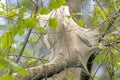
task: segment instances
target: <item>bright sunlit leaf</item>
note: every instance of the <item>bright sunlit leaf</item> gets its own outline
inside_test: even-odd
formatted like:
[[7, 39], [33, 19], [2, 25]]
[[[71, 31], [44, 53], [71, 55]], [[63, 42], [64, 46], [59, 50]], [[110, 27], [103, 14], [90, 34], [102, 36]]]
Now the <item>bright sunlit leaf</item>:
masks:
[[41, 8], [39, 12], [41, 13], [39, 14], [48, 14], [50, 12], [49, 9], [45, 8]]
[[23, 76], [24, 76], [28, 75], [28, 71], [24, 68], [21, 68], [17, 70], [17, 73]]
[[7, 75], [0, 77], [0, 80], [14, 80], [12, 76], [10, 75]]
[[95, 57], [95, 61], [98, 63], [102, 62], [103, 61], [106, 54], [106, 49], [104, 49]]
[[49, 20], [49, 24], [48, 25], [52, 28], [57, 28], [58, 24], [58, 22], [56, 18], [50, 18]]
[[101, 14], [104, 20], [108, 19], [107, 18], [104, 12], [102, 11], [101, 10]]
[[84, 22], [81, 18], [78, 22], [78, 23], [81, 27], [84, 26]]
[[6, 5], [4, 3], [0, 3], [2, 8], [5, 9], [6, 7]]
[[11, 47], [9, 46], [13, 43], [12, 42], [14, 35], [12, 32], [8, 32], [4, 33], [1, 37], [1, 48], [3, 49], [7, 49], [9, 47]]
[[56, 9], [63, 5], [66, 5], [66, 1], [64, 0], [51, 0], [49, 7], [49, 8], [54, 9]]
[[112, 48], [111, 50], [113, 54], [118, 54], [118, 51], [116, 49]]
[[5, 13], [5, 11], [0, 11], [0, 15], [4, 15]]
[[38, 19], [36, 18], [28, 18], [24, 20], [24, 25], [26, 28], [30, 28], [35, 27], [38, 21]]

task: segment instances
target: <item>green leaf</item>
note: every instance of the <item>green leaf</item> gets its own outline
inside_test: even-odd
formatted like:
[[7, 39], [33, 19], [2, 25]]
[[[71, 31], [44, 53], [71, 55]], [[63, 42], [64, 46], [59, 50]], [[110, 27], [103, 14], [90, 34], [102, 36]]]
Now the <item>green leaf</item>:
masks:
[[116, 48], [117, 46], [120, 50], [120, 43], [116, 44]]
[[7, 75], [0, 77], [0, 80], [14, 80], [12, 76], [13, 75]]
[[0, 70], [5, 69], [3, 68], [8, 67], [8, 62], [6, 60], [2, 59], [0, 59]]
[[115, 68], [118, 68], [116, 69], [120, 70], [120, 58], [118, 57], [117, 56], [114, 60], [114, 64]]
[[66, 5], [66, 1], [64, 0], [51, 0], [49, 7], [49, 8], [54, 9], [56, 9], [63, 5]]
[[48, 25], [52, 28], [57, 28], [58, 24], [58, 22], [56, 18], [50, 18], [49, 21]]
[[48, 14], [50, 12], [49, 9], [45, 8], [41, 8], [39, 12], [41, 13], [39, 14]]
[[95, 13], [99, 14], [101, 10], [99, 6], [95, 6], [94, 9]]
[[101, 14], [104, 20], [108, 19], [107, 18], [104, 12], [102, 11], [101, 10]]
[[113, 54], [118, 54], [119, 53], [116, 49], [112, 48], [111, 50]]
[[22, 6], [27, 8], [31, 10], [32, 8], [33, 10], [34, 5], [32, 1], [30, 0], [20, 0]]
[[26, 7], [24, 7], [22, 6], [19, 10], [19, 15], [18, 13], [19, 19], [23, 19], [24, 17], [25, 12], [27, 11]]
[[78, 22], [78, 25], [83, 26], [84, 26], [84, 22], [81, 18]]
[[104, 49], [95, 57], [95, 61], [98, 63], [102, 62], [103, 61], [106, 54], [106, 49]]
[[35, 27], [35, 29], [43, 33], [46, 33], [45, 29], [42, 27]]
[[0, 3], [2, 8], [5, 9], [6, 9], [6, 5], [2, 3]]
[[3, 50], [8, 48], [8, 46], [9, 48], [12, 43], [13, 37], [14, 39], [14, 34], [11, 32], [8, 32], [4, 33], [1, 37], [1, 47]]
[[24, 76], [28, 75], [28, 71], [24, 68], [21, 68], [17, 70], [17, 73], [23, 76]]
[[25, 25], [21, 24], [18, 25], [16, 30], [17, 30], [19, 35], [23, 35], [24, 33]]
[[16, 12], [11, 12], [6, 15], [6, 16], [8, 19], [12, 19], [16, 16]]
[[109, 38], [108, 36], [109, 41], [113, 42], [115, 39], [115, 37], [114, 36], [110, 36]]
[[26, 28], [30, 28], [35, 27], [38, 21], [38, 19], [36, 18], [28, 18], [24, 20], [24, 24], [23, 24]]
[[15, 36], [16, 34], [23, 35], [24, 33], [25, 25], [21, 23], [18, 23], [17, 25], [11, 28], [10, 27], [10, 32], [12, 32]]
[[0, 15], [4, 15], [5, 13], [5, 11], [0, 11]]

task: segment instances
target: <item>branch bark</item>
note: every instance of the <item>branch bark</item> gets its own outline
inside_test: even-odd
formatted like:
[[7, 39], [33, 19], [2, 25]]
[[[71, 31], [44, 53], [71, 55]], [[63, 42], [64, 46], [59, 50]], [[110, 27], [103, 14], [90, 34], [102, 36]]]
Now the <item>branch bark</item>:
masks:
[[72, 67], [78, 63], [78, 60], [77, 59], [73, 59], [72, 57], [72, 59], [68, 58], [63, 58], [66, 56], [62, 55], [64, 53], [61, 53], [61, 55], [55, 57], [54, 60], [50, 61], [50, 62], [39, 66], [33, 67], [29, 69], [28, 70], [30, 74], [28, 76], [22, 77], [20, 78], [23, 80], [41, 80], [42, 78], [49, 77], [53, 76], [53, 75], [58, 73], [64, 70], [64, 69]]

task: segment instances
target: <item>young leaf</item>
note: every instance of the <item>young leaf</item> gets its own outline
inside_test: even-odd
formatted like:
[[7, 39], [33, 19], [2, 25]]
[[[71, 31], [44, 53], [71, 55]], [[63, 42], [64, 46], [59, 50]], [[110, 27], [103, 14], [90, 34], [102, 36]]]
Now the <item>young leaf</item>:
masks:
[[18, 15], [20, 19], [24, 18], [25, 15], [24, 15], [27, 9], [25, 8], [27, 7], [24, 7], [20, 8], [19, 12], [20, 11]]
[[56, 18], [50, 18], [49, 21], [48, 25], [52, 28], [57, 28], [58, 24], [58, 22]]
[[35, 27], [38, 21], [38, 19], [36, 18], [27, 18], [26, 20], [25, 18], [24, 24], [26, 28], [30, 28]]
[[0, 15], [4, 15], [5, 13], [5, 11], [0, 11]]
[[81, 18], [78, 22], [78, 25], [83, 26], [84, 26], [84, 22]]
[[105, 21], [107, 18], [104, 12], [102, 10], [101, 12], [101, 16], [102, 16]]
[[8, 15], [5, 16], [9, 19], [12, 19], [17, 15], [16, 12], [10, 12], [9, 14], [8, 12]]
[[39, 14], [48, 14], [49, 12], [49, 10], [45, 8], [41, 8], [39, 12], [41, 13]]
[[120, 43], [116, 44], [116, 47], [119, 48], [120, 48]]
[[28, 71], [24, 68], [21, 68], [17, 70], [17, 73], [24, 76], [28, 75]]
[[2, 59], [0, 59], [0, 70], [5, 69], [3, 68], [8, 67], [8, 62], [6, 60]]
[[1, 47], [3, 50], [6, 49], [11, 45], [14, 35], [12, 32], [6, 32], [8, 33], [4, 33], [1, 37]]
[[45, 33], [46, 32], [44, 28], [42, 27], [35, 27], [35, 29], [43, 33]]
[[61, 6], [66, 4], [66, 1], [64, 0], [51, 0], [49, 7], [49, 8], [54, 9], [56, 9], [60, 7]]
[[14, 80], [12, 76], [10, 75], [7, 75], [0, 77], [0, 80]]
[[115, 49], [113, 48], [112, 47], [111, 52], [116, 55], [116, 54], [120, 53]]
[[103, 49], [95, 58], [95, 62], [99, 63], [103, 61], [106, 54], [106, 49]]
[[2, 3], [1, 2], [1, 7], [4, 9], [6, 9], [6, 5]]
[[99, 14], [101, 10], [99, 6], [95, 6], [94, 9], [95, 13]]

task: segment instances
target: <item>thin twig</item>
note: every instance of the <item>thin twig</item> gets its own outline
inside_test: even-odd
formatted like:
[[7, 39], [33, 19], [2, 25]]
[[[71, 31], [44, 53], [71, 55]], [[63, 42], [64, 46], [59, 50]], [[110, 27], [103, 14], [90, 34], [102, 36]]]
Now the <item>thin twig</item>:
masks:
[[107, 51], [105, 56], [102, 62], [98, 67], [93, 76], [93, 79], [100, 68], [103, 64], [106, 59], [107, 55], [108, 55], [108, 51]]
[[[18, 63], [24, 51], [26, 46], [31, 33], [33, 28], [31, 28], [31, 30], [30, 28], [28, 32], [25, 40], [22, 48], [18, 57], [16, 61]], [[36, 17], [39, 9], [39, 3], [38, 2], [34, 0], [35, 1], [32, 0], [32, 1], [35, 5], [35, 9], [33, 14], [35, 15], [32, 17]]]
[[96, 1], [98, 5], [101, 9], [105, 15], [106, 16], [107, 16], [104, 9], [101, 5], [99, 1], [97, 0]]
[[28, 33], [24, 42], [24, 44], [22, 48], [18, 57], [16, 61], [16, 63], [18, 63], [24, 51], [29, 38], [32, 30], [32, 29], [33, 28], [29, 29]]

